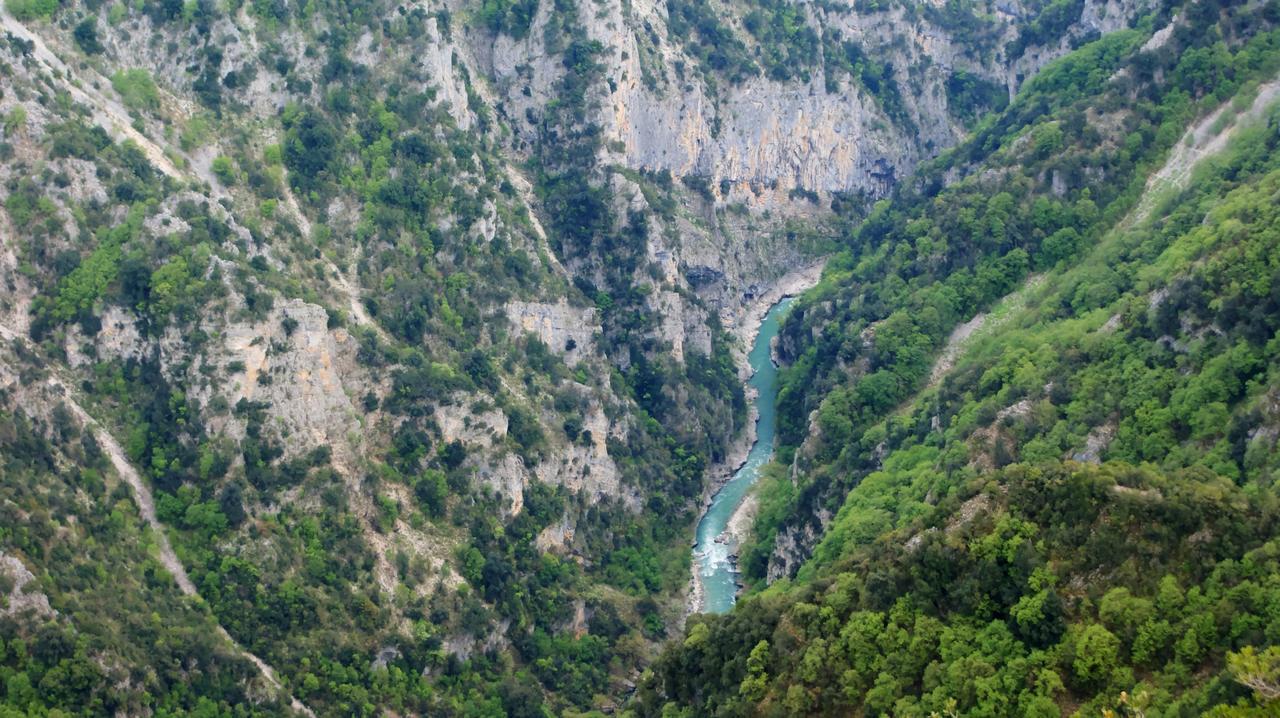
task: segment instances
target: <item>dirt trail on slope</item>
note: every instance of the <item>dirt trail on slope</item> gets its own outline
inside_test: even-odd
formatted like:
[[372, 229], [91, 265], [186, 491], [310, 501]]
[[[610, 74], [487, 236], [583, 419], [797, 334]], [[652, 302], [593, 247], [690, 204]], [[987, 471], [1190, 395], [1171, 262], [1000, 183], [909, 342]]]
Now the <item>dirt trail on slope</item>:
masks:
[[[208, 184], [214, 199], [230, 198], [212, 175], [186, 153], [176, 148], [165, 149], [134, 127], [130, 111], [109, 94], [99, 90], [95, 85], [110, 84], [110, 80], [91, 69], [79, 71], [68, 66], [49, 47], [41, 36], [33, 32], [14, 17], [0, 3], [0, 28], [33, 44], [33, 56], [54, 79], [62, 79], [61, 86], [68, 91], [74, 101], [90, 109], [92, 120], [118, 140], [130, 140], [136, 144], [151, 164], [172, 179]], [[171, 153], [184, 160], [187, 169], [181, 168], [170, 159]]]
[[[129, 486], [143, 518], [147, 522], [156, 538], [160, 562], [173, 577], [183, 594], [200, 600], [199, 594], [169, 542], [165, 529], [156, 516], [153, 497], [148, 486], [129, 462], [120, 444], [73, 399], [69, 391], [58, 379], [50, 378], [47, 383], [51, 387], [61, 391], [65, 401], [72, 412], [85, 427], [91, 429], [97, 442], [107, 453], [117, 473]], [[240, 645], [219, 623], [218, 633], [243, 656], [253, 663], [272, 687], [284, 694], [294, 710], [310, 716], [315, 714], [283, 687], [279, 681], [273, 668], [256, 655]]]
[[47, 384], [59, 393], [82, 425], [92, 430], [96, 439], [109, 456], [118, 475], [129, 485], [142, 517], [156, 535], [160, 562], [173, 576], [181, 591], [188, 596], [198, 596], [198, 592], [172, 548], [162, 525], [157, 518], [152, 493], [129, 462], [118, 442], [95, 421], [88, 414], [71, 396], [66, 387], [57, 379], [49, 378]]
[[[146, 483], [130, 463], [122, 447], [108, 431], [85, 411], [62, 381], [54, 376], [46, 380], [47, 386], [62, 396], [64, 402], [82, 425], [93, 433], [94, 438], [110, 459], [117, 473], [128, 485], [142, 517], [155, 537], [159, 561], [172, 576], [182, 593], [203, 603], [198, 591], [172, 547], [163, 525], [157, 518], [153, 497]], [[270, 685], [288, 698], [291, 706], [297, 712], [314, 717], [314, 713], [282, 686], [271, 666], [238, 643], [221, 625], [217, 623], [217, 631], [240, 655], [252, 662]], [[26, 341], [7, 327], [0, 326], [0, 337], [12, 341]]]
[[[4, 7], [0, 5], [0, 25], [4, 30], [33, 44], [33, 57], [45, 66], [53, 77], [61, 76], [67, 80], [62, 84], [74, 100], [90, 108], [94, 120], [108, 130], [135, 142], [147, 157], [150, 162], [170, 177], [181, 178], [182, 173], [169, 159], [162, 148], [134, 128], [128, 110], [115, 100], [100, 92], [89, 83], [76, 81], [77, 73], [73, 71], [54, 53], [50, 50], [42, 38], [31, 31], [8, 12]], [[94, 78], [101, 82], [110, 82], [96, 73]]]
[[1043, 273], [1029, 275], [1022, 285], [998, 301], [989, 312], [980, 312], [967, 322], [958, 325], [949, 336], [947, 341], [931, 369], [925, 389], [935, 387], [951, 369], [967, 347], [969, 339], [975, 335], [991, 329], [1002, 322], [1019, 309], [1021, 304], [1025, 302], [1027, 295], [1041, 285], [1046, 277]]
[[1165, 164], [1148, 178], [1142, 199], [1120, 226], [1125, 229], [1135, 227], [1150, 219], [1166, 192], [1179, 192], [1187, 187], [1195, 169], [1201, 162], [1222, 152], [1240, 127], [1248, 125], [1261, 117], [1264, 112], [1280, 95], [1280, 77], [1259, 86], [1257, 94], [1250, 106], [1230, 120], [1228, 125], [1214, 134], [1215, 126], [1232, 107], [1233, 101], [1229, 101], [1188, 129], [1171, 150]]

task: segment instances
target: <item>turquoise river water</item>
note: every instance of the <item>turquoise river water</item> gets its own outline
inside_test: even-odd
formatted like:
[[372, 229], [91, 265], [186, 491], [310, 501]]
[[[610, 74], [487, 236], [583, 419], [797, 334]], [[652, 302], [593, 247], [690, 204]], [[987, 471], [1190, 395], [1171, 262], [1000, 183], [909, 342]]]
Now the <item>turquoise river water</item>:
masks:
[[745, 462], [734, 475], [713, 497], [697, 527], [693, 558], [703, 586], [703, 603], [699, 610], [709, 613], [724, 613], [732, 607], [736, 599], [738, 574], [735, 558], [730, 555], [730, 545], [715, 541], [725, 530], [731, 516], [759, 476], [760, 469], [772, 459], [776, 429], [776, 402], [778, 387], [778, 371], [772, 360], [770, 346], [772, 339], [778, 334], [781, 318], [794, 298], [786, 298], [773, 306], [766, 315], [747, 359], [754, 373], [748, 383], [757, 390], [755, 405], [757, 410], [756, 437]]

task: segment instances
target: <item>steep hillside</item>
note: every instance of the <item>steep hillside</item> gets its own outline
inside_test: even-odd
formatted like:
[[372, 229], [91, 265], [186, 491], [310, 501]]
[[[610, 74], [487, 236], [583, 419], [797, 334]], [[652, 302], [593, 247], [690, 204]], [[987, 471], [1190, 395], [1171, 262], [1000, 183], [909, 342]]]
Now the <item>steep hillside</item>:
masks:
[[[1280, 178], [1280, 118], [1275, 107], [1279, 15], [1273, 6], [1221, 7], [1196, 2], [1142, 31], [1105, 37], [1044, 70], [1003, 114], [869, 218], [788, 320], [783, 348], [794, 359], [780, 408], [791, 413], [792, 442], [761, 498], [756, 544], [745, 565], [764, 589], [723, 618], [698, 618], [642, 684], [635, 710], [641, 715], [1272, 715], [1277, 677], [1275, 438], [1280, 304], [1275, 204]], [[957, 181], [944, 189], [932, 178], [947, 174]]]
[[[419, 713], [468, 703], [467, 693], [512, 673], [512, 668], [466, 669], [466, 684], [439, 675], [487, 647], [529, 662], [549, 656], [591, 667], [579, 678], [544, 675], [548, 689], [584, 705], [608, 689], [610, 644], [581, 632], [592, 613], [615, 616], [611, 640], [632, 633], [617, 672], [640, 660], [676, 609], [661, 598], [683, 586], [687, 563], [680, 522], [652, 522], [638, 511], [654, 496], [690, 521], [712, 442], [683, 446], [645, 415], [598, 347], [598, 309], [586, 303], [550, 253], [513, 189], [494, 173], [502, 165], [421, 90], [362, 127], [337, 122], [333, 113], [290, 104], [277, 120], [279, 143], [265, 144], [246, 108], [190, 109], [141, 69], [99, 73], [88, 61], [72, 71], [48, 48], [57, 41], [14, 35], [6, 48], [4, 250], [6, 335], [16, 350], [37, 352], [124, 450], [125, 458], [155, 493], [155, 516], [171, 533], [178, 586], [198, 597], [229, 635], [222, 651], [238, 642], [278, 669], [283, 681], [313, 710], [337, 715], [397, 704]], [[709, 416], [731, 428], [736, 375], [722, 347], [721, 358], [689, 354], [708, 380], [683, 385]], [[235, 695], [210, 688], [199, 696], [229, 706]], [[147, 138], [177, 131], [174, 149]], [[30, 570], [42, 567], [41, 556], [22, 551]]]
[[[635, 707], [638, 715], [949, 715], [1048, 716], [1071, 715], [1274, 715], [1264, 707], [1274, 682], [1275, 648], [1264, 651], [1271, 665], [1251, 666], [1249, 658], [1275, 642], [1277, 590], [1276, 504], [1273, 498], [1259, 498], [1208, 471], [1165, 472], [1118, 463], [1102, 464], [1013, 465], [952, 489], [949, 496], [899, 529], [850, 547], [837, 567], [817, 579], [748, 599], [724, 618], [695, 620], [682, 644], [668, 650], [639, 691]], [[1254, 703], [1249, 680], [1261, 686]]]
[[[954, 331], [967, 322], [1025, 284], [1029, 293], [1043, 288], [1039, 281], [1079, 265], [1124, 216], [1151, 218], [1150, 205], [1169, 189], [1160, 181], [1147, 192], [1147, 177], [1167, 161], [1178, 167], [1191, 152], [1173, 149], [1176, 144], [1204, 142], [1204, 132], [1183, 140], [1186, 128], [1230, 101], [1239, 106], [1209, 122], [1217, 136], [1235, 114], [1255, 102], [1260, 83], [1272, 81], [1277, 69], [1270, 8], [1195, 6], [1187, 11], [1156, 16], [1146, 31], [1116, 32], [1051, 66], [1031, 81], [1008, 111], [984, 124], [972, 139], [925, 171], [855, 231], [818, 289], [796, 308], [784, 329], [781, 352], [793, 362], [780, 397], [783, 438], [799, 489], [780, 519], [786, 525], [749, 567], [756, 577], [791, 575], [853, 486], [878, 466], [900, 441], [895, 433], [909, 401], [933, 380], [935, 361]], [[1072, 287], [1059, 312], [1084, 313], [1129, 291], [1112, 255], [1103, 255], [1104, 266]], [[1109, 420], [1105, 413], [1071, 418], [1080, 423], [1054, 439], [1063, 453], [1083, 449], [1086, 435]], [[978, 461], [978, 452], [967, 449], [948, 459], [948, 468], [959, 469]], [[1022, 395], [982, 413], [980, 425], [990, 424]], [[928, 422], [922, 431], [946, 430], [945, 415]], [[1058, 404], [1076, 392], [1059, 381]], [[1030, 395], [1031, 402], [1048, 391], [1043, 387]]]
[[[0, 559], [0, 583], [5, 599], [1, 612], [8, 641], [5, 653], [6, 704], [30, 710], [56, 704], [101, 713], [138, 713], [156, 706], [176, 711], [209, 709], [222, 697], [245, 706], [250, 713], [268, 715], [288, 707], [305, 714], [311, 711], [283, 689], [272, 668], [234, 642], [205, 606], [182, 599], [199, 596], [157, 521], [150, 490], [123, 457], [121, 448], [86, 416], [57, 377], [40, 368], [21, 344], [0, 359], [0, 436], [6, 460], [0, 471], [4, 493], [6, 551]], [[23, 557], [47, 568], [38, 577], [26, 567]]]

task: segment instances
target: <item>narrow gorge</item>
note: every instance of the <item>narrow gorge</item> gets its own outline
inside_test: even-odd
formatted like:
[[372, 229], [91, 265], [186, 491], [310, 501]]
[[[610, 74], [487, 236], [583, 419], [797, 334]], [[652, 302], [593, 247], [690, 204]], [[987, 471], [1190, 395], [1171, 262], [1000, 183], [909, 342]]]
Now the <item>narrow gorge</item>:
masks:
[[770, 306], [755, 333], [747, 359], [751, 375], [748, 385], [748, 399], [754, 419], [752, 440], [746, 458], [729, 479], [715, 491], [697, 524], [693, 551], [695, 587], [690, 600], [691, 608], [697, 612], [722, 613], [731, 609], [739, 589], [736, 552], [741, 538], [728, 531], [731, 520], [741, 508], [762, 467], [772, 459], [776, 424], [777, 368], [772, 357], [772, 342], [776, 338], [782, 318], [794, 297], [787, 297]]
[[0, 716], [589, 718], [992, 717], [1271, 715], [1280, 683], [1280, 234], [1279, 0], [0, 0]]

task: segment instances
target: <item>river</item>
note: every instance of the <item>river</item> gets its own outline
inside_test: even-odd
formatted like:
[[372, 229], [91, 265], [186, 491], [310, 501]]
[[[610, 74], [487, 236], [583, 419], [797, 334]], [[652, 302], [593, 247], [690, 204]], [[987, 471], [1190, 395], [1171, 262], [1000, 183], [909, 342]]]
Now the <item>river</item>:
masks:
[[732, 607], [736, 598], [738, 573], [735, 559], [730, 552], [737, 549], [722, 536], [731, 517], [751, 487], [759, 477], [761, 468], [770, 461], [773, 455], [776, 430], [776, 402], [778, 387], [778, 371], [772, 360], [770, 344], [779, 331], [781, 318], [794, 298], [789, 297], [781, 300], [769, 310], [760, 327], [748, 356], [748, 362], [753, 372], [748, 384], [756, 390], [755, 407], [758, 413], [754, 440], [745, 462], [732, 477], [714, 496], [697, 526], [693, 557], [702, 587], [702, 603], [698, 610], [709, 613], [724, 613]]

